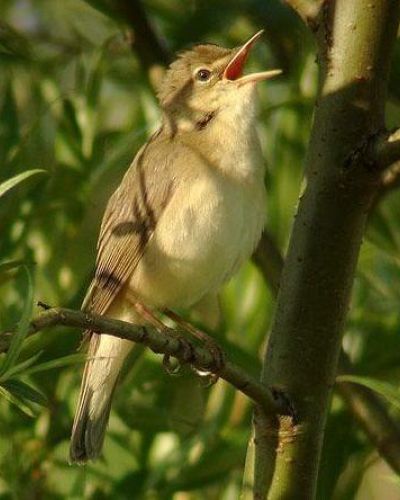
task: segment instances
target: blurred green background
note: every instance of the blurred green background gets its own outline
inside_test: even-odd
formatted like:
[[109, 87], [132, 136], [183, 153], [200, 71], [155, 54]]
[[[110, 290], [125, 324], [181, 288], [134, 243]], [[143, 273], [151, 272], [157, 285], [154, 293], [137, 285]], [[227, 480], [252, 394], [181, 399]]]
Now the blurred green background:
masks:
[[[158, 74], [156, 66], [171, 54], [197, 42], [210, 41], [231, 47], [239, 45], [260, 28], [266, 28], [264, 40], [255, 50], [248, 67], [255, 69], [282, 67], [285, 76], [260, 86], [259, 132], [268, 168], [267, 229], [284, 253], [299, 193], [317, 83], [317, 69], [311, 36], [292, 12], [276, 0], [189, 0], [151, 0], [141, 3], [117, 0], [0, 0], [0, 331], [6, 331], [30, 316], [32, 300], [73, 308], [80, 306], [94, 266], [96, 237], [105, 203], [141, 144], [157, 127], [159, 112], [153, 86]], [[81, 357], [75, 353], [80, 341], [80, 332], [58, 327], [24, 340], [8, 361], [1, 354], [0, 379], [0, 499], [85, 498], [142, 499], [237, 499], [240, 492], [247, 445], [251, 430], [251, 404], [222, 381], [209, 389], [187, 368], [181, 376], [171, 377], [164, 372], [158, 356], [138, 348], [135, 363], [126, 369], [115, 399], [102, 460], [84, 467], [68, 466], [68, 442], [82, 369]], [[400, 372], [400, 198], [394, 190], [376, 203], [362, 249], [344, 344], [360, 375], [390, 383], [397, 392]], [[384, 498], [400, 498], [399, 481], [383, 463], [340, 399], [335, 395], [330, 415], [319, 484], [318, 499]], [[273, 311], [274, 297], [255, 265], [249, 262], [224, 290], [222, 298], [223, 322], [219, 338], [229, 356], [256, 375]], [[388, 126], [400, 123], [400, 42], [394, 59], [387, 110]], [[145, 23], [146, 15], [163, 46], [155, 48], [141, 31]], [[10, 187], [3, 182], [31, 169], [42, 169]], [[389, 411], [398, 419], [395, 396]]]

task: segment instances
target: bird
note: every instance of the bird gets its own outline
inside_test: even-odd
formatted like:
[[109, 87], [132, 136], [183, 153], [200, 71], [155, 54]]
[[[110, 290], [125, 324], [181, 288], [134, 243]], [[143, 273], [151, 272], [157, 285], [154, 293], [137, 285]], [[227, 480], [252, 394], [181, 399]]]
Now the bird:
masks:
[[[162, 117], [161, 125], [138, 152], [106, 206], [99, 234], [94, 275], [82, 305], [82, 310], [144, 326], [151, 323], [154, 311], [207, 309], [215, 318], [218, 313], [218, 291], [235, 274], [243, 262], [250, 257], [261, 236], [265, 220], [266, 194], [264, 180], [265, 168], [256, 126], [257, 93], [255, 84], [281, 74], [279, 69], [243, 75], [245, 63], [252, 48], [264, 31], [259, 31], [240, 47], [231, 49], [212, 44], [199, 44], [179, 54], [166, 71], [158, 93]], [[118, 375], [132, 347], [132, 342], [102, 333], [85, 332], [89, 339], [85, 366], [71, 436], [70, 461], [81, 464], [98, 457], [101, 453]]]

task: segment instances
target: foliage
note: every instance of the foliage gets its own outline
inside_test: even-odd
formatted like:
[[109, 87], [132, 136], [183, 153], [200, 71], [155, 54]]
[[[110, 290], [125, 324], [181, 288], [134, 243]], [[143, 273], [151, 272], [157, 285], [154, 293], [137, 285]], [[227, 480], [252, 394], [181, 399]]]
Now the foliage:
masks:
[[[82, 356], [74, 353], [80, 342], [80, 333], [58, 327], [26, 339], [27, 323], [35, 300], [78, 309], [93, 270], [97, 232], [105, 203], [140, 145], [157, 125], [158, 109], [154, 94], [140, 65], [139, 54], [131, 49], [124, 34], [126, 23], [110, 12], [109, 2], [70, 0], [64, 2], [3, 0], [0, 9], [0, 75], [0, 332], [16, 328], [11, 349], [0, 357], [0, 494], [2, 498], [151, 498], [238, 499], [251, 423], [251, 405], [223, 382], [209, 389], [188, 368], [180, 378], [165, 375], [158, 357], [138, 347], [133, 353], [115, 398], [103, 460], [81, 469], [67, 464], [68, 441], [81, 373]], [[254, 68], [284, 67], [285, 77], [260, 87], [260, 111], [259, 130], [268, 166], [267, 228], [284, 251], [299, 194], [317, 79], [313, 48], [299, 21], [277, 1], [198, 2], [151, 0], [144, 4], [158, 32], [164, 36], [173, 51], [197, 41], [211, 41], [235, 47], [260, 28], [266, 26], [268, 43], [258, 46], [251, 63]], [[395, 193], [376, 206], [363, 245], [344, 343], [361, 376], [373, 390], [379, 388], [399, 405], [399, 397], [395, 389], [399, 378], [400, 202]], [[218, 334], [228, 354], [254, 373], [275, 302], [256, 267], [249, 262], [223, 291], [224, 326]], [[336, 397], [332, 404], [320, 483], [320, 498], [353, 498], [373, 455], [373, 447], [356, 426], [343, 404]], [[389, 126], [399, 117], [398, 87], [393, 82], [388, 106]], [[395, 82], [400, 67], [396, 60], [392, 75]]]

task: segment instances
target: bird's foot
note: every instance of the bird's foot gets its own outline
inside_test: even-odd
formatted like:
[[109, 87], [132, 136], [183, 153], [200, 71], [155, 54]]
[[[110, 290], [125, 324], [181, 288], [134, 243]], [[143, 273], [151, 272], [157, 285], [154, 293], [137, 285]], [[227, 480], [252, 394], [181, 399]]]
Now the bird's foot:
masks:
[[176, 375], [180, 373], [182, 368], [183, 364], [190, 363], [193, 359], [193, 347], [191, 343], [181, 335], [173, 330], [168, 328], [166, 328], [164, 332], [166, 335], [178, 341], [182, 349], [182, 361], [176, 359], [175, 363], [171, 361], [171, 354], [164, 354], [163, 359], [163, 366], [166, 372], [171, 375]]
[[136, 301], [137, 302], [132, 302], [132, 306], [141, 317], [150, 325], [154, 327], [159, 331], [163, 332], [168, 328], [164, 325], [160, 319], [156, 317], [154, 313], [147, 307], [143, 303]]
[[[225, 364], [223, 351], [214, 339], [202, 331], [196, 328], [173, 311], [168, 309], [164, 311], [165, 315], [172, 319], [181, 328], [202, 342], [204, 348], [208, 350], [211, 356], [210, 370], [203, 370], [193, 367], [194, 371], [204, 379], [208, 385], [212, 385], [218, 381], [219, 375]], [[184, 363], [191, 363], [194, 359], [192, 344], [180, 334], [169, 328], [158, 318], [154, 314], [153, 312], [140, 302], [136, 302], [132, 304], [139, 315], [149, 324], [156, 328], [164, 334], [177, 340], [181, 344], [182, 348], [183, 356], [181, 356], [181, 361], [171, 362], [171, 354], [165, 354], [163, 358], [163, 365], [167, 373], [175, 375], [179, 373]]]
[[213, 371], [218, 378], [218, 375], [224, 367], [225, 363], [225, 355], [222, 349], [216, 341], [212, 337], [207, 336], [207, 340], [205, 342], [204, 346], [210, 353], [213, 359]]
[[164, 354], [162, 364], [165, 371], [168, 375], [178, 375], [181, 373], [182, 365], [178, 360], [173, 361], [171, 360], [171, 356], [168, 354]]
[[208, 350], [212, 358], [212, 372], [200, 370], [198, 368], [194, 367], [195, 372], [201, 376], [208, 379], [207, 385], [211, 385], [217, 382], [219, 377], [219, 374], [223, 368], [225, 363], [225, 357], [221, 348], [215, 340], [204, 332], [198, 329], [171, 310], [167, 310], [163, 312], [183, 329], [192, 335], [197, 339], [202, 341], [204, 348]]
[[202, 371], [193, 366], [192, 365], [192, 369], [199, 378], [202, 386], [206, 388], [213, 386], [219, 379], [219, 375], [216, 374], [211, 372]]

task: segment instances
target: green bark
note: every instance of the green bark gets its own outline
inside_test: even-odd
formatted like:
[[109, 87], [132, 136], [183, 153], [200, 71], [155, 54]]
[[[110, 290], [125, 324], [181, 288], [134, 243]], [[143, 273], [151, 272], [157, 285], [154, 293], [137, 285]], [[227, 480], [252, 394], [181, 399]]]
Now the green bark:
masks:
[[320, 84], [307, 160], [306, 186], [300, 200], [282, 278], [275, 316], [264, 362], [262, 381], [290, 401], [287, 414], [273, 419], [264, 416], [256, 421], [255, 480], [254, 498], [285, 499], [311, 499], [315, 497], [318, 468], [328, 408], [336, 373], [342, 335], [360, 246], [369, 209], [378, 187], [381, 174], [370, 146], [384, 127], [384, 109], [390, 58], [398, 27], [400, 2], [392, 0], [338, 0], [324, 3], [317, 18], [309, 23], [316, 33], [319, 48]]

